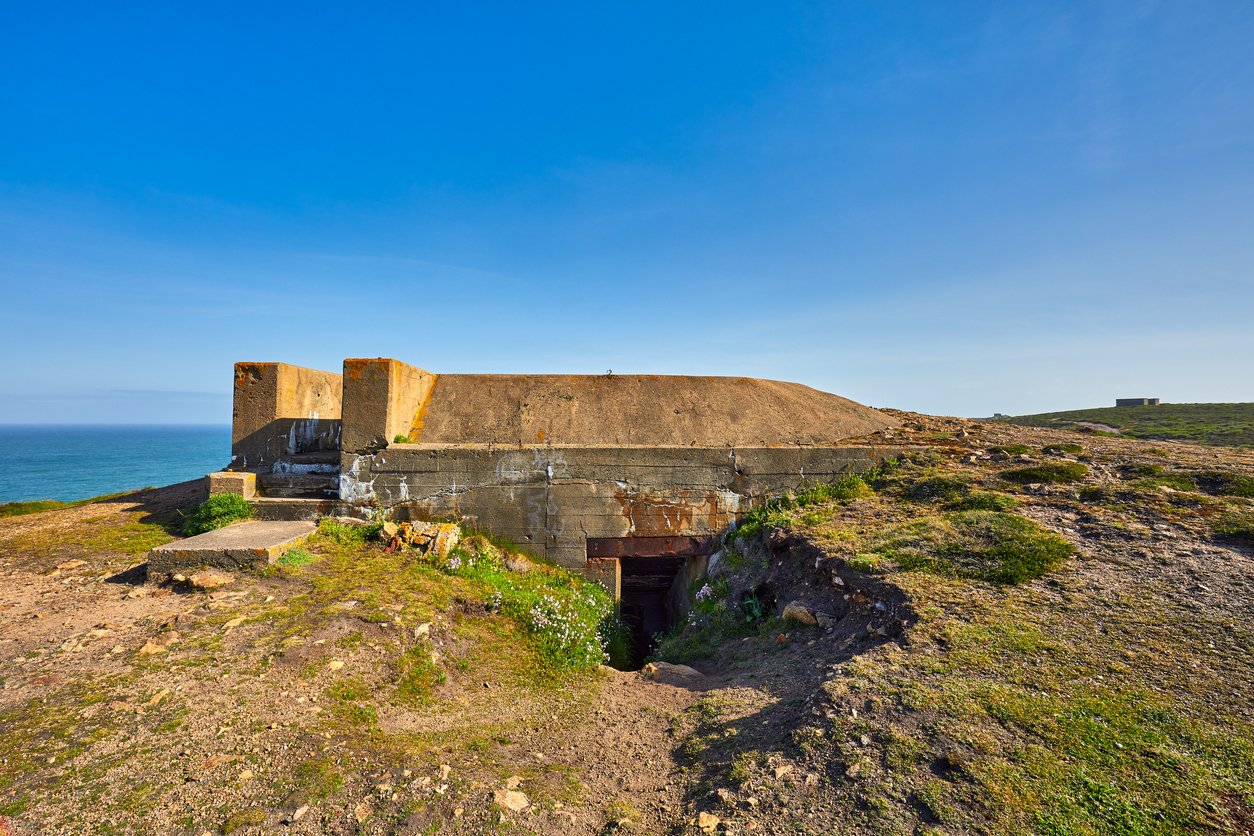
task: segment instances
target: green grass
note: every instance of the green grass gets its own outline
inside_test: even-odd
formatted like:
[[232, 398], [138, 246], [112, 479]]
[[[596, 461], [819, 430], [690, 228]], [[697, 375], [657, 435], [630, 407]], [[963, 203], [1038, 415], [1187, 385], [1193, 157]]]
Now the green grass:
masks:
[[[612, 598], [601, 586], [563, 568], [532, 561], [531, 572], [513, 573], [504, 567], [504, 553], [483, 537], [469, 534], [446, 558], [407, 550], [386, 556], [376, 538], [380, 523], [352, 527], [324, 517], [319, 524], [317, 536], [305, 545], [324, 558], [309, 567], [308, 578], [316, 593], [300, 603], [301, 608], [318, 611], [343, 600], [359, 600], [358, 617], [379, 624], [399, 618], [429, 620], [435, 612], [450, 605], [452, 595], [511, 621], [535, 655], [533, 666], [535, 675], [594, 668], [606, 661], [625, 663], [626, 638]], [[418, 657], [403, 662], [397, 678], [414, 687], [414, 698], [419, 700], [424, 673], [416, 668]]]
[[866, 537], [860, 545], [853, 566], [882, 573], [892, 569], [924, 571], [940, 575], [976, 579], [1002, 584], [1016, 584], [1043, 576], [1075, 553], [1075, 549], [1063, 538], [1042, 528], [1032, 520], [1012, 514], [992, 511], [963, 511], [923, 517], [888, 526]]
[[1246, 475], [1220, 471], [1188, 472], [1188, 477], [1200, 489], [1207, 493], [1222, 496], [1249, 498], [1254, 498], [1254, 477]]
[[626, 630], [617, 618], [615, 602], [601, 586], [561, 568], [536, 563], [527, 573], [513, 573], [504, 568], [501, 550], [477, 538], [472, 538], [449, 555], [448, 559], [435, 561], [442, 571], [478, 584], [489, 608], [514, 620], [530, 636], [544, 661], [555, 668], [590, 668], [606, 662], [625, 664], [626, 659], [611, 659], [608, 651], [626, 646], [621, 634]]
[[1006, 419], [1011, 423], [1027, 426], [1052, 427], [1069, 427], [1078, 422], [1098, 423], [1117, 428], [1122, 435], [1133, 438], [1179, 440], [1215, 445], [1254, 447], [1254, 403], [1215, 404], [1163, 404], [1159, 406], [1125, 407], [1111, 407], [1020, 416]]
[[303, 549], [298, 547], [290, 549], [275, 562], [280, 566], [287, 568], [301, 568], [314, 562], [318, 557]]
[[971, 491], [971, 492], [946, 504], [944, 509], [952, 511], [1009, 511], [1017, 507], [1018, 501], [1010, 495], [992, 491]]
[[1022, 484], [1039, 483], [1067, 483], [1081, 481], [1088, 473], [1088, 468], [1083, 464], [1076, 462], [1062, 462], [1025, 466], [1004, 471], [999, 475], [1004, 479]]
[[186, 535], [192, 536], [220, 528], [236, 521], [251, 518], [253, 514], [252, 506], [241, 496], [234, 494], [215, 494], [190, 511], [183, 523], [183, 530]]
[[962, 498], [970, 491], [971, 483], [971, 478], [963, 475], [936, 475], [915, 480], [905, 487], [904, 492], [907, 498], [918, 501], [931, 502], [953, 502]]
[[[958, 830], [965, 830], [963, 816], [984, 815], [969, 803], [973, 794], [996, 800], [994, 832], [1161, 834], [1214, 831], [1216, 802], [1226, 796], [1237, 798], [1250, 791], [1252, 746], [1249, 738], [1198, 718], [1196, 714], [1136, 682], [1136, 677], [1108, 657], [1119, 653], [1111, 640], [1078, 642], [1045, 611], [1008, 602], [999, 609], [991, 600], [968, 620], [948, 619], [925, 627], [944, 635], [946, 652], [939, 661], [915, 656], [898, 672], [864, 669], [872, 678], [865, 687], [894, 689], [878, 676], [896, 680], [912, 710], [928, 715], [931, 728], [966, 741], [968, 753], [951, 766], [961, 781], [936, 785], [929, 773], [919, 770], [929, 792], [928, 806], [943, 804]], [[1079, 675], [1083, 671], [1105, 671], [1101, 677]]]
[[86, 505], [121, 498], [140, 491], [126, 491], [122, 492], [100, 495], [86, 499], [66, 502], [50, 499], [16, 502], [0, 503], [0, 518], [19, 516], [53, 510], [58, 510]]
[[786, 527], [791, 521], [790, 511], [801, 509], [817, 504], [842, 503], [873, 496], [875, 492], [870, 486], [869, 481], [889, 468], [882, 466], [869, 474], [849, 474], [829, 483], [821, 483], [770, 500], [753, 509], [741, 517], [739, 526], [728, 538], [728, 543], [733, 543], [739, 538], [752, 536], [768, 528]]
[[1244, 509], [1234, 509], [1227, 512], [1214, 524], [1214, 531], [1219, 535], [1243, 541], [1250, 544], [1254, 544], [1254, 509], [1248, 508]]

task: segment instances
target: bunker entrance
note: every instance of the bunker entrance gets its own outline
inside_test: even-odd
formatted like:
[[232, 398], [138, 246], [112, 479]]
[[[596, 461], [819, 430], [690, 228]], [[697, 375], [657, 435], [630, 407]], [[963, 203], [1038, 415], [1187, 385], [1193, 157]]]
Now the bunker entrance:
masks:
[[[632, 654], [631, 662], [633, 669], [642, 666], [646, 657], [656, 649], [658, 638], [670, 630], [680, 619], [673, 599], [676, 584], [688, 559], [681, 557], [620, 557], [621, 575], [620, 615], [631, 632]], [[678, 590], [682, 594], [687, 594], [685, 589]]]
[[690, 608], [688, 589], [696, 579], [705, 576], [709, 556], [718, 544], [714, 537], [636, 537], [632, 538], [588, 538], [588, 558], [615, 558], [618, 562], [619, 613], [630, 632], [631, 654], [630, 664], [633, 669], [641, 667], [648, 656], [656, 649], [659, 639], [686, 619]]

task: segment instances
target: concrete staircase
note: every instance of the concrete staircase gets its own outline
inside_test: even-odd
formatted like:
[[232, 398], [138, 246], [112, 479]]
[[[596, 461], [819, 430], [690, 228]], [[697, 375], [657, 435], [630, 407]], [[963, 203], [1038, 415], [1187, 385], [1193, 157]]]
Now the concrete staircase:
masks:
[[292, 454], [277, 463], [273, 473], [257, 475], [258, 492], [261, 497], [291, 499], [337, 499], [339, 494], [339, 451], [316, 451]]

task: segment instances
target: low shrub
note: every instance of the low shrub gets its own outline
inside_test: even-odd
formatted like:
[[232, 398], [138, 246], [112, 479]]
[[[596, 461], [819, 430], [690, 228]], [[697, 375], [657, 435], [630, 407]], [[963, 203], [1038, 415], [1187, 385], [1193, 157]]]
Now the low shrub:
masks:
[[190, 536], [204, 533], [253, 516], [253, 509], [246, 499], [236, 494], [215, 494], [189, 512], [183, 523], [183, 533]]
[[1083, 445], [1076, 443], [1060, 443], [1047, 445], [1041, 449], [1045, 453], [1059, 454], [1063, 453], [1076, 454], [1082, 453], [1084, 449]]
[[755, 634], [773, 622], [775, 601], [768, 588], [748, 590], [735, 599], [725, 577], [704, 582], [693, 597], [693, 607], [685, 621], [675, 626], [671, 632], [661, 637], [656, 650], [651, 658], [677, 662], [687, 662], [711, 656], [727, 639]]
[[1080, 481], [1088, 475], [1088, 469], [1086, 465], [1076, 462], [1060, 462], [1027, 466], [1004, 471], [999, 475], [1004, 479], [1022, 484], [1037, 483], [1067, 483]]

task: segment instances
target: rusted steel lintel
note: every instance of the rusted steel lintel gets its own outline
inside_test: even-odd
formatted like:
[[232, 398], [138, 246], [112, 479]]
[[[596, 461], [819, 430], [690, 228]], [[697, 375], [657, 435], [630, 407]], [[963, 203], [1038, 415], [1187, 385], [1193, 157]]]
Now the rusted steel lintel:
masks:
[[714, 536], [648, 536], [642, 537], [608, 538], [587, 538], [587, 557], [592, 558], [613, 557], [617, 558], [630, 557], [688, 557], [713, 554], [718, 548], [718, 538]]

